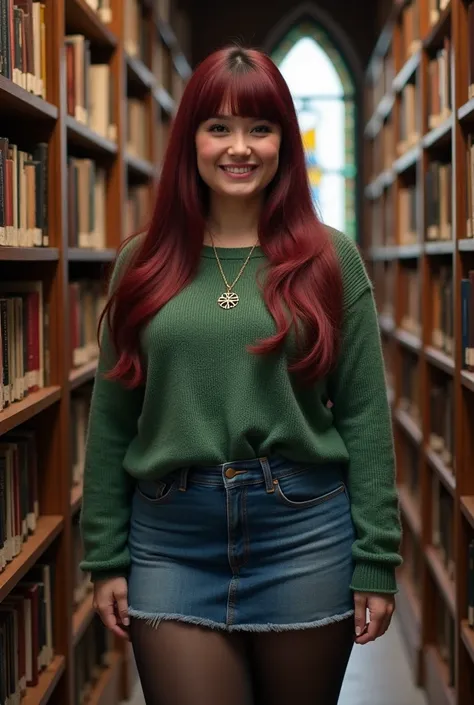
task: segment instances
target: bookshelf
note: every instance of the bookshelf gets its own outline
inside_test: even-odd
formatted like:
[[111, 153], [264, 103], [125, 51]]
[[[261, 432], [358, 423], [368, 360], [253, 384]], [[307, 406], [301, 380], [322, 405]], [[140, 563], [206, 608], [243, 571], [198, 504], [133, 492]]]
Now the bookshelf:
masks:
[[467, 705], [474, 702], [474, 441], [474, 370], [469, 357], [474, 341], [474, 166], [472, 145], [474, 137], [474, 3], [467, 0], [399, 0], [392, 3], [390, 15], [382, 31], [367, 70], [365, 92], [364, 165], [364, 252], [374, 282], [393, 416], [403, 534], [404, 564], [399, 573], [398, 611], [415, 680], [425, 688], [429, 702], [438, 705]]
[[[1, 126], [0, 133], [0, 443], [0, 630], [14, 628], [26, 602], [38, 613], [30, 643], [20, 644], [20, 651], [40, 650], [45, 658], [33, 684], [22, 683], [22, 705], [78, 705], [85, 696], [89, 705], [115, 705], [130, 696], [134, 675], [130, 648], [106, 635], [93, 612], [90, 585], [78, 577], [77, 523], [80, 510], [84, 431], [97, 354], [93, 336], [108, 269], [123, 238], [146, 223], [171, 120], [190, 71], [189, 22], [178, 0], [0, 0], [0, 14], [12, 12], [8, 48], [2, 57], [0, 81]], [[40, 597], [24, 593], [33, 584]], [[96, 653], [92, 668], [84, 654]], [[20, 38], [27, 48], [20, 52]], [[0, 681], [3, 675], [0, 649]]]

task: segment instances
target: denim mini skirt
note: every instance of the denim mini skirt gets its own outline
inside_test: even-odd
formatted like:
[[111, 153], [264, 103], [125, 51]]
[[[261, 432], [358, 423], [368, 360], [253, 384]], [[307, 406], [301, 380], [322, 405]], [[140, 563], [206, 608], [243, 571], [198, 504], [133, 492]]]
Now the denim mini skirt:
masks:
[[217, 466], [184, 468], [158, 481], [137, 481], [133, 499], [129, 540], [131, 563], [128, 585], [129, 614], [133, 618], [143, 618], [156, 627], [162, 620], [175, 620], [227, 631], [280, 631], [317, 627], [350, 617], [353, 613], [353, 598], [350, 583], [353, 571], [352, 548], [354, 531], [342, 465], [336, 464], [308, 465], [274, 457], [225, 463]]

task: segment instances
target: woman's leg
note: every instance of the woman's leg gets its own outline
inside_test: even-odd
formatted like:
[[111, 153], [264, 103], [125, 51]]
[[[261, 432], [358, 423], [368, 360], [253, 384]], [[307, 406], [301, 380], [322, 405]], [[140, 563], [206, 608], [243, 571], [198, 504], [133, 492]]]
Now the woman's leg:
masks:
[[252, 705], [251, 685], [243, 646], [239, 637], [176, 621], [163, 621], [157, 628], [140, 619], [132, 619], [130, 629], [131, 640], [145, 698], [146, 705]]
[[305, 630], [252, 634], [250, 641], [251, 645], [252, 667], [256, 690], [256, 702], [261, 705], [337, 705], [338, 699], [354, 640], [354, 619], [350, 618], [318, 628]]

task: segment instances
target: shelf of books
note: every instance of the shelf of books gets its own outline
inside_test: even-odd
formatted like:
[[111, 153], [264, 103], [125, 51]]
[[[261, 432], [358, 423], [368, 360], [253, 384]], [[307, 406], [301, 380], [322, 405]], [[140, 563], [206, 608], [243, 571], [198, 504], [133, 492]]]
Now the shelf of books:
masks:
[[377, 45], [366, 76], [365, 178], [365, 251], [375, 289], [393, 413], [403, 537], [404, 564], [399, 574], [398, 610], [416, 680], [425, 688], [430, 704], [463, 705], [474, 702], [474, 160], [474, 2], [463, 0], [400, 0], [395, 3]]
[[86, 426], [98, 351], [96, 329], [111, 263], [123, 238], [145, 226], [171, 120], [189, 74], [189, 23], [175, 0], [0, 0], [1, 33], [0, 44], [0, 647], [0, 703], [71, 705], [114, 705], [129, 697], [133, 682], [130, 649], [112, 639], [93, 612], [90, 580], [77, 569], [81, 555], [79, 521]]

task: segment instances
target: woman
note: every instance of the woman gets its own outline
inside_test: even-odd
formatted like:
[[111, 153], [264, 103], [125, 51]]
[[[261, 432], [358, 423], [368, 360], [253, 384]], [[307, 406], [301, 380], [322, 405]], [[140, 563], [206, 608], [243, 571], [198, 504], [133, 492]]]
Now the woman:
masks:
[[215, 52], [198, 67], [188, 83], [171, 131], [151, 224], [146, 234], [130, 240], [120, 253], [113, 276], [90, 415], [82, 519], [85, 553], [82, 568], [91, 572], [95, 588], [95, 604], [105, 624], [120, 637], [130, 634], [147, 705], [335, 705], [353, 643], [364, 644], [386, 632], [393, 611], [400, 533], [391, 428], [377, 322], [371, 285], [355, 245], [346, 236], [322, 226], [313, 211], [297, 120], [289, 90], [275, 65], [260, 52], [233, 47]]

